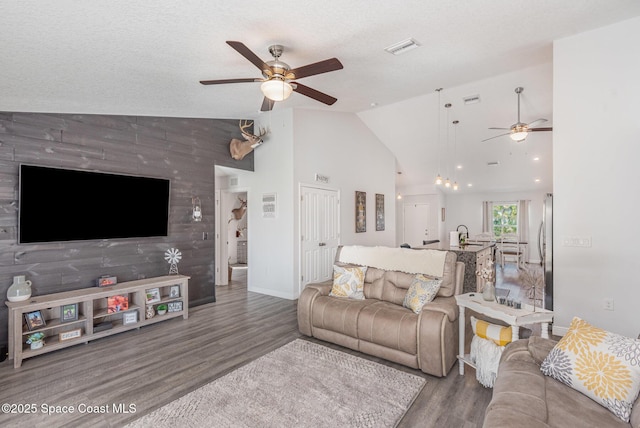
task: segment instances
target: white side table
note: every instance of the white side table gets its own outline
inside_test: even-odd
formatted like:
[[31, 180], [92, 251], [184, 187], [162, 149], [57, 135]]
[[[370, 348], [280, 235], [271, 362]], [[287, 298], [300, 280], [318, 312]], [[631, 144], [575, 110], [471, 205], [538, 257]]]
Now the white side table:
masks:
[[459, 309], [459, 371], [460, 375], [464, 375], [464, 365], [467, 364], [475, 368], [468, 354], [464, 354], [465, 340], [465, 325], [466, 321], [465, 312], [465, 308], [469, 308], [480, 314], [506, 322], [512, 327], [512, 341], [519, 340], [519, 330], [520, 326], [541, 323], [541, 336], [544, 338], [549, 338], [548, 331], [548, 324], [552, 322], [553, 318], [553, 312], [542, 308], [535, 308], [530, 305], [524, 305], [522, 309], [517, 309], [491, 301], [484, 300], [481, 293], [468, 293], [455, 296]]

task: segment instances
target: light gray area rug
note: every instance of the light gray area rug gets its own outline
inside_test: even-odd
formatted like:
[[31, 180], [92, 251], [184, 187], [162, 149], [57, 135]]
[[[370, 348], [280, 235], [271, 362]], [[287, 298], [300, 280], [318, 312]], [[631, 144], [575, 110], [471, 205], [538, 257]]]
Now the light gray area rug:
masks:
[[128, 427], [253, 427], [395, 427], [426, 383], [424, 378], [310, 342], [298, 339], [202, 387], [131, 423]]

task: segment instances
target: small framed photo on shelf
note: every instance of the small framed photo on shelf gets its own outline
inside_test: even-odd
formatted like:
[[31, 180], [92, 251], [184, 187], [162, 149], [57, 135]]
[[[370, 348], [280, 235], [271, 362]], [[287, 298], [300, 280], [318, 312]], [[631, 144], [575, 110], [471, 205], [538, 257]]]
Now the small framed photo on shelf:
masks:
[[78, 329], [67, 331], [60, 333], [59, 334], [59, 340], [60, 342], [80, 337], [82, 336], [82, 331], [79, 327]]
[[78, 320], [78, 304], [76, 303], [74, 304], [62, 305], [60, 309], [60, 322], [64, 323]]
[[161, 297], [159, 288], [154, 288], [146, 290], [146, 302], [147, 304], [151, 304], [156, 303], [161, 301]]
[[168, 305], [168, 311], [169, 313], [174, 312], [178, 312], [183, 310], [183, 302], [181, 301], [178, 301], [174, 302], [169, 302]]
[[171, 298], [175, 298], [180, 297], [180, 286], [178, 285], [174, 285], [170, 287], [170, 293], [169, 297]]
[[46, 326], [46, 322], [42, 313], [40, 310], [29, 312], [24, 314], [27, 327], [30, 331]]
[[109, 314], [127, 310], [129, 306], [128, 303], [128, 296], [117, 295], [107, 297], [107, 312]]
[[129, 325], [134, 324], [138, 322], [138, 312], [136, 311], [131, 311], [123, 314], [123, 325]]

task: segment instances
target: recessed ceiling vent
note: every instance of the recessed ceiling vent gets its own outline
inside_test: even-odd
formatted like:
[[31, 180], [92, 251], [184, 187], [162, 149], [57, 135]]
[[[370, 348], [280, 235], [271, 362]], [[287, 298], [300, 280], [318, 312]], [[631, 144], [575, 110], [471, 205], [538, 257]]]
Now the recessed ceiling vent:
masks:
[[414, 38], [410, 38], [394, 44], [389, 46], [384, 49], [385, 51], [394, 55], [399, 55], [407, 52], [416, 48], [420, 46], [420, 44]]
[[489, 161], [491, 162], [487, 162], [487, 166], [494, 167], [492, 166], [497, 166], [499, 165], [499, 161]]

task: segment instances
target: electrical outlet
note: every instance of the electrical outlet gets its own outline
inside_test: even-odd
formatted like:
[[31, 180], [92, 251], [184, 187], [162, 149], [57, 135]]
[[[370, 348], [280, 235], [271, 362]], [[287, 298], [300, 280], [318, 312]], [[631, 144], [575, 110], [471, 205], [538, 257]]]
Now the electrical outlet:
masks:
[[203, 232], [202, 236], [202, 240], [208, 240], [208, 232]]
[[605, 298], [603, 304], [603, 309], [606, 310], [613, 311], [614, 309], [614, 299], [612, 298]]

